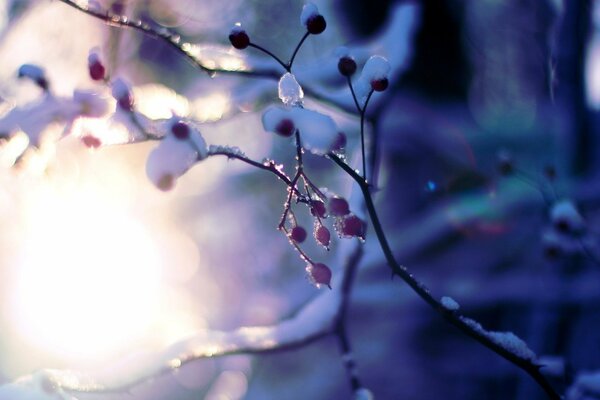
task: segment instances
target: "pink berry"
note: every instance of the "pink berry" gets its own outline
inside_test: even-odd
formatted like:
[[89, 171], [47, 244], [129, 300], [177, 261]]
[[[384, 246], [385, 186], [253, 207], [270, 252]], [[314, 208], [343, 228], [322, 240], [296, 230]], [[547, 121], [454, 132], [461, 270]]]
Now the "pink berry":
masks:
[[328, 207], [331, 215], [336, 216], [342, 216], [346, 215], [350, 213], [348, 202], [344, 198], [338, 197], [333, 197], [329, 199]]
[[229, 35], [229, 39], [233, 47], [240, 50], [247, 48], [250, 43], [250, 40], [248, 34], [243, 30], [233, 30]]
[[321, 285], [327, 285], [331, 289], [330, 283], [332, 275], [331, 271], [325, 264], [321, 263], [315, 263], [313, 264], [309, 264], [306, 268], [309, 278], [313, 284], [314, 284], [318, 287]]
[[133, 107], [134, 103], [133, 98], [129, 93], [125, 95], [118, 98], [117, 103], [120, 108], [124, 110], [129, 112], [133, 111]]
[[342, 235], [346, 237], [359, 237], [364, 239], [366, 231], [366, 223], [355, 215], [349, 215], [342, 220], [339, 225], [340, 230]]
[[327, 217], [326, 216], [326, 209], [325, 205], [322, 201], [316, 200], [312, 200], [311, 202], [311, 206], [310, 210], [312, 215], [316, 217], [323, 218]]
[[336, 139], [331, 149], [331, 150], [335, 152], [339, 152], [343, 150], [346, 146], [347, 142], [347, 139], [345, 134], [341, 132], [338, 132]]
[[94, 136], [90, 135], [86, 135], [82, 137], [81, 136], [81, 140], [84, 145], [89, 148], [97, 148], [101, 146], [101, 140]]
[[342, 76], [348, 76], [346, 77], [352, 76], [355, 72], [357, 68], [357, 65], [354, 59], [348, 56], [344, 56], [339, 59], [338, 64], [338, 69]]
[[318, 243], [325, 247], [328, 247], [330, 243], [330, 236], [331, 238], [330, 231], [324, 226], [321, 225], [316, 229], [315, 234], [315, 239], [316, 239]]
[[188, 125], [181, 121], [177, 121], [171, 128], [171, 130], [173, 134], [177, 139], [181, 140], [185, 140], [189, 138], [190, 132]]
[[296, 226], [292, 228], [292, 229], [289, 236], [295, 242], [300, 243], [304, 242], [307, 236], [307, 233], [305, 229], [300, 226]]
[[319, 34], [323, 32], [326, 28], [326, 23], [325, 19], [322, 15], [318, 14], [315, 14], [308, 18], [306, 22], [307, 31], [311, 34]]
[[289, 137], [293, 135], [295, 131], [295, 126], [292, 120], [287, 118], [284, 118], [276, 125], [275, 130], [276, 133], [284, 137]]
[[389, 84], [389, 82], [387, 78], [381, 78], [383, 79], [379, 79], [371, 81], [371, 86], [373, 90], [379, 92], [384, 91], [388, 88]]
[[164, 191], [168, 191], [174, 188], [175, 184], [175, 178], [173, 175], [169, 174], [164, 174], [166, 175], [161, 176], [156, 185], [160, 190]]
[[105, 67], [100, 62], [96, 60], [96, 61], [90, 63], [88, 67], [90, 76], [92, 80], [97, 81], [103, 80], [105, 77]]

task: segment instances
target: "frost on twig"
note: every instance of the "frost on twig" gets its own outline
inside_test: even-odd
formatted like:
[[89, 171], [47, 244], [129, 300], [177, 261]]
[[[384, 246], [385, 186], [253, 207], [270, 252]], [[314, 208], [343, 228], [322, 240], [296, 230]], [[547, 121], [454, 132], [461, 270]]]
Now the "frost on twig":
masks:
[[[9, 384], [0, 387], [0, 399], [20, 400], [25, 399], [46, 399], [46, 397], [25, 397], [32, 396], [39, 392], [40, 377], [44, 377], [45, 385], [54, 389], [53, 393], [74, 392], [118, 392], [125, 391], [141, 383], [175, 370], [187, 363], [196, 359], [217, 357], [234, 354], [249, 354], [279, 351], [304, 345], [332, 332], [342, 302], [341, 287], [337, 286], [332, 290], [322, 292], [305, 306], [294, 316], [275, 325], [265, 326], [242, 327], [230, 332], [208, 330], [200, 332], [188, 339], [177, 342], [155, 356], [150, 357], [150, 361], [128, 363], [127, 373], [115, 374], [111, 367], [111, 378], [103, 377], [103, 374], [85, 374], [71, 371], [49, 370], [40, 371]], [[12, 393], [24, 394], [20, 397], [2, 397]], [[71, 397], [52, 397], [48, 395], [47, 399], [74, 399]]]
[[522, 359], [530, 361], [536, 361], [536, 354], [528, 347], [526, 343], [512, 332], [506, 332], [488, 331], [483, 328], [481, 324], [472, 319], [461, 316], [460, 319], [475, 331], [480, 334], [486, 337], [494, 343], [515, 356]]

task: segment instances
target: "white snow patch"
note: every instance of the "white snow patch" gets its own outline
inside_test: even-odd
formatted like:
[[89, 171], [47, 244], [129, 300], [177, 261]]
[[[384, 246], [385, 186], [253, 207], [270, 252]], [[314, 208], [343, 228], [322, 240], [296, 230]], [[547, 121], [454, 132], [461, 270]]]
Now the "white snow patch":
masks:
[[230, 31], [230, 34], [235, 34], [243, 32], [245, 32], [240, 22], [236, 22], [233, 26]]
[[21, 65], [18, 71], [18, 77], [26, 77], [36, 81], [44, 78], [45, 74], [44, 69], [36, 65], [30, 64]]
[[460, 317], [461, 320], [479, 333], [485, 336], [493, 342], [501, 347], [505, 350], [520, 358], [532, 361], [536, 360], [536, 354], [528, 347], [526, 343], [512, 332], [503, 332], [487, 331], [476, 321], [472, 319], [464, 317]]
[[285, 109], [281, 107], [275, 106], [270, 106], [263, 112], [262, 119], [262, 123], [265, 131], [276, 133], [276, 128], [280, 121], [286, 118], [291, 118], [289, 109]]
[[286, 106], [290, 106], [301, 105], [304, 96], [304, 92], [293, 74], [287, 72], [280, 78], [278, 86], [278, 94], [280, 99]]
[[566, 400], [591, 400], [600, 398], [600, 371], [594, 371], [592, 372], [583, 372], [578, 375], [573, 385], [566, 391]]
[[389, 73], [391, 68], [390, 64], [387, 59], [381, 56], [375, 55], [369, 58], [364, 66], [361, 74], [361, 78], [365, 79], [370, 82], [375, 80], [379, 80], [383, 79], [388, 78]]
[[550, 213], [550, 217], [553, 224], [565, 223], [567, 225], [569, 232], [579, 232], [585, 228], [585, 222], [583, 218], [572, 201], [567, 199], [563, 199], [555, 203], [552, 207]]
[[301, 25], [306, 26], [309, 19], [318, 15], [319, 15], [319, 12], [317, 7], [314, 3], [310, 2], [304, 5], [300, 17]]
[[455, 311], [459, 310], [460, 306], [453, 298], [447, 296], [443, 296], [441, 299], [442, 306], [446, 309], [451, 311]]
[[121, 78], [118, 78], [113, 81], [111, 85], [112, 91], [112, 96], [117, 100], [131, 95], [131, 86], [125, 80]]
[[354, 392], [354, 400], [374, 400], [375, 398], [372, 392], [368, 389], [363, 387]]
[[337, 138], [338, 130], [334, 120], [330, 117], [315, 111], [297, 107], [291, 110], [292, 119], [301, 136], [303, 147], [315, 154], [322, 155], [328, 153], [334, 145]]

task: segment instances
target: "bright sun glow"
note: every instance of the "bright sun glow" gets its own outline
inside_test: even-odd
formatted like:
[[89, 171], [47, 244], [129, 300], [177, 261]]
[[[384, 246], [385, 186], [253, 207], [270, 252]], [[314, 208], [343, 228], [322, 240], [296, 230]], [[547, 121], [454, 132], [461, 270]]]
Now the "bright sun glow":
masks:
[[123, 210], [111, 203], [105, 194], [92, 189], [86, 190], [59, 191], [55, 189], [44, 190], [33, 203], [27, 205], [28, 221], [16, 276], [13, 308], [19, 331], [33, 344], [60, 356], [77, 360], [94, 360], [125, 349], [148, 330], [159, 298], [161, 270], [154, 251], [156, 247], [142, 225]]

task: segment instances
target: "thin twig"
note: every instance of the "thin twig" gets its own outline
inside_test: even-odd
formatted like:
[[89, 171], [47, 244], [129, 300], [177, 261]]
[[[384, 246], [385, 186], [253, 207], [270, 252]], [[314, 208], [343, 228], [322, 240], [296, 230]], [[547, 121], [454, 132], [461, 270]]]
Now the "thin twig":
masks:
[[445, 319], [458, 328], [464, 333], [528, 373], [546, 393], [551, 400], [561, 400], [560, 396], [540, 372], [540, 366], [535, 364], [529, 359], [519, 356], [493, 341], [482, 332], [475, 329], [466, 322], [467, 318], [461, 318], [460, 314], [455, 311], [447, 309], [435, 298], [431, 294], [427, 288], [420, 282], [405, 268], [396, 261], [378, 216], [369, 188], [368, 182], [336, 155], [330, 152], [329, 158], [345, 171], [359, 186], [366, 204], [368, 214], [370, 218], [378, 240], [387, 262], [393, 273], [399, 277], [410, 286], [412, 290], [437, 312], [442, 315]]
[[288, 67], [287, 69], [290, 73], [296, 56], [299, 50], [304, 42], [310, 34], [308, 31], [307, 31], [296, 46], [290, 59], [287, 65]]

